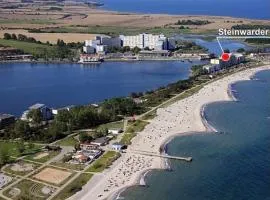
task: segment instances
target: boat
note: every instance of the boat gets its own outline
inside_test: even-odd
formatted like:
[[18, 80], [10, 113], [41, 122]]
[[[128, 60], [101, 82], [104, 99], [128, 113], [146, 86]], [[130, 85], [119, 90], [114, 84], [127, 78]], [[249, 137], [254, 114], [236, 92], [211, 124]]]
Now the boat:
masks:
[[80, 55], [80, 61], [79, 59], [78, 63], [83, 64], [101, 64], [104, 60], [102, 58], [98, 57], [94, 57], [82, 55], [81, 57]]

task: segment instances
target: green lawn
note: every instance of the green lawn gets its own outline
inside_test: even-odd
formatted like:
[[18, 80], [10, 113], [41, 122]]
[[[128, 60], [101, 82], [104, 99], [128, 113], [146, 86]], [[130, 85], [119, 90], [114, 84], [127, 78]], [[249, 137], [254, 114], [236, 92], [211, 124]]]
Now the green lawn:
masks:
[[26, 160], [30, 160], [32, 161], [44, 163], [56, 156], [61, 152], [59, 151], [50, 151], [49, 153], [48, 151], [48, 155], [38, 159], [35, 159], [36, 156], [39, 156], [37, 155], [41, 153], [45, 153], [47, 152], [41, 152], [31, 155], [29, 155], [23, 158]]
[[84, 185], [92, 178], [93, 174], [80, 174], [73, 182], [68, 185], [57, 195], [52, 199], [55, 200], [64, 200], [73, 195], [77, 192], [81, 190], [83, 185]]
[[75, 136], [68, 136], [63, 139], [57, 142], [56, 144], [62, 146], [73, 146], [79, 142], [78, 140], [73, 137]]
[[103, 124], [97, 127], [96, 129], [97, 131], [103, 129], [107, 128], [108, 129], [123, 129], [124, 123], [123, 121], [116, 121], [118, 122], [113, 122], [105, 124]]
[[129, 126], [126, 131], [128, 133], [141, 132], [145, 127], [145, 126], [149, 124], [150, 123], [145, 121], [139, 120], [136, 121]]
[[121, 156], [119, 152], [111, 151], [106, 152], [105, 154], [95, 161], [94, 162], [86, 171], [89, 172], [101, 172], [105, 169], [109, 167], [113, 162], [114, 161]]
[[25, 144], [25, 148], [24, 152], [20, 153], [18, 150], [18, 144], [17, 142], [13, 142], [6, 140], [8, 141], [0, 141], [0, 147], [4, 149], [7, 149], [9, 155], [15, 157], [19, 157], [23, 155], [31, 154], [36, 153], [39, 151], [40, 151], [41, 147], [37, 145], [30, 146], [27, 144]]
[[141, 119], [144, 120], [149, 120], [154, 119], [157, 115], [155, 110], [151, 112], [150, 112], [142, 117]]
[[121, 141], [120, 142], [126, 145], [130, 145], [131, 144], [131, 140], [135, 137], [137, 132], [141, 132], [145, 127], [145, 126], [149, 124], [150, 123], [145, 121], [139, 120], [138, 120], [135, 122], [130, 124], [127, 129], [126, 132], [121, 139]]
[[0, 45], [13, 47], [24, 51], [24, 53], [26, 53], [34, 55], [44, 54], [44, 52], [51, 53], [55, 53], [56, 49], [56, 47], [48, 45], [42, 44], [33, 43], [21, 41], [14, 40], [10, 40], [0, 39]]
[[131, 140], [138, 134], [134, 133], [125, 133], [121, 139], [121, 141], [120, 141], [122, 144], [129, 145], [131, 144]]

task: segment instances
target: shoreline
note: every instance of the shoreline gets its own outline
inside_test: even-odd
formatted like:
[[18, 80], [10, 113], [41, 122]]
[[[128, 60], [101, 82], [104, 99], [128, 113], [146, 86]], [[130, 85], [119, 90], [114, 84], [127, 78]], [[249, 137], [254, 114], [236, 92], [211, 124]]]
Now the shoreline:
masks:
[[262, 17], [251, 18], [244, 16], [240, 16], [222, 15], [215, 15], [197, 14], [183, 14], [175, 13], [157, 12], [148, 12], [146, 13], [142, 11], [126, 11], [116, 10], [112, 8], [106, 7], [106, 4], [103, 5], [96, 8], [96, 9], [102, 12], [110, 12], [118, 14], [127, 15], [159, 15], [170, 16], [189, 17], [211, 17], [228, 18], [232, 18], [242, 20], [249, 20], [266, 21], [270, 19]]
[[[88, 190], [82, 194], [79, 192], [81, 196], [80, 200], [93, 199], [115, 199], [115, 194], [120, 195], [127, 188], [137, 185], [143, 176], [145, 179], [145, 171], [158, 170], [165, 168], [164, 159], [155, 157], [151, 157], [134, 153], [134, 150], [138, 149], [150, 152], [159, 153], [159, 150], [162, 146], [165, 150], [167, 144], [174, 138], [178, 136], [188, 135], [196, 133], [209, 132], [209, 126], [205, 126], [201, 113], [205, 109], [201, 109], [207, 104], [219, 101], [233, 101], [228, 92], [229, 85], [236, 82], [248, 80], [256, 73], [263, 70], [270, 70], [270, 66], [264, 66], [260, 67], [247, 69], [228, 76], [208, 84], [199, 91], [191, 96], [181, 100], [165, 108], [161, 108], [157, 110], [157, 117], [153, 119], [149, 125], [132, 140], [132, 145], [128, 148], [128, 152], [124, 155], [120, 163], [113, 166], [109, 173], [98, 182], [94, 188], [85, 188]], [[123, 176], [122, 171], [124, 170], [131, 175]], [[76, 194], [68, 199], [76, 199], [77, 194]], [[110, 186], [107, 181], [115, 183], [115, 185]], [[104, 192], [106, 187], [109, 187], [109, 192]], [[143, 167], [139, 168], [138, 169], [138, 165]], [[130, 163], [130, 158], [133, 161]], [[151, 146], [148, 144], [154, 144]]]
[[176, 61], [183, 62], [192, 61], [190, 62], [197, 61], [203, 61], [205, 60], [190, 57], [184, 58], [177, 58], [171, 57], [173, 58], [168, 58], [164, 57], [166, 58], [145, 59], [108, 59], [103, 61], [105, 62], [97, 63], [81, 63], [70, 61], [41, 61], [23, 60], [2, 60], [0, 61], [0, 65], [3, 64], [14, 64], [19, 63], [38, 64], [76, 64], [84, 66], [88, 66], [92, 65], [93, 66], [100, 65], [107, 62], [108, 63], [113, 62], [111, 63], [118, 62], [127, 62], [125, 63], [132, 62], [145, 62], [154, 61], [158, 62], [159, 61], [169, 62]]

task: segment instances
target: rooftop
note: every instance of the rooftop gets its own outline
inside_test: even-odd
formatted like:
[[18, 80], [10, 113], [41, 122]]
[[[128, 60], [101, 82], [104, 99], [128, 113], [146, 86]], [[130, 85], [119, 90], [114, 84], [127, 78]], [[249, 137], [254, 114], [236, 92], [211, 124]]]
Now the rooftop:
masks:
[[119, 142], [116, 142], [111, 145], [116, 146], [123, 146], [125, 145]]
[[110, 140], [106, 137], [100, 137], [102, 138], [98, 138], [93, 141], [93, 143], [105, 143], [109, 141]]
[[45, 104], [42, 104], [38, 103], [36, 104], [35, 104], [29, 107], [30, 110], [35, 109], [39, 109], [45, 106]]

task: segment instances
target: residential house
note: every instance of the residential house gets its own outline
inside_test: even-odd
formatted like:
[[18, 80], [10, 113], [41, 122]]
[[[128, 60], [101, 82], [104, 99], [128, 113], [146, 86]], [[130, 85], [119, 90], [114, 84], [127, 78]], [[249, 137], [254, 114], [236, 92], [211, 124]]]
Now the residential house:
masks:
[[31, 122], [31, 119], [28, 119], [28, 113], [32, 110], [39, 110], [41, 112], [42, 118], [43, 121], [47, 121], [52, 119], [53, 117], [52, 110], [43, 104], [38, 103], [36, 104], [35, 104], [31, 106], [30, 106], [28, 110], [24, 112], [21, 118], [21, 120], [30, 120]]
[[112, 149], [116, 151], [121, 151], [124, 147], [125, 145], [122, 144], [118, 142], [117, 142], [113, 144], [112, 145]]
[[60, 111], [66, 110], [69, 111], [73, 108], [75, 107], [72, 105], [71, 106], [67, 106], [62, 108], [54, 109], [52, 109], [52, 113], [53, 115], [57, 115]]
[[4, 128], [5, 127], [14, 123], [15, 121], [15, 116], [8, 114], [0, 114], [0, 129]]
[[100, 146], [104, 146], [108, 144], [109, 140], [109, 138], [105, 137], [100, 137], [102, 138], [98, 138], [91, 142], [91, 144]]

